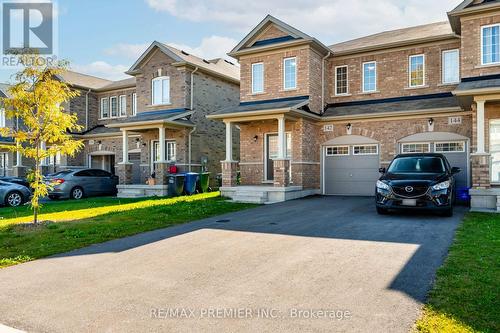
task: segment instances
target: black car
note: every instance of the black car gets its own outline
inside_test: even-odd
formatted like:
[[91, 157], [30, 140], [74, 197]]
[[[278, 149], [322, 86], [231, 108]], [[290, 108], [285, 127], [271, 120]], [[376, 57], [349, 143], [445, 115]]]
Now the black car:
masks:
[[30, 189], [30, 187], [29, 183], [26, 178], [19, 177], [15, 177], [3, 176], [5, 177], [0, 177], [0, 181], [9, 182], [7, 183], [12, 183], [24, 186]]
[[386, 214], [389, 209], [406, 209], [408, 208], [434, 210], [442, 212], [446, 216], [452, 216], [453, 212], [453, 205], [455, 198], [455, 181], [453, 176], [461, 171], [461, 168], [450, 167], [448, 160], [441, 154], [405, 154], [396, 156], [387, 169], [381, 168], [379, 171], [383, 174], [377, 182], [376, 187], [376, 205], [378, 214]]

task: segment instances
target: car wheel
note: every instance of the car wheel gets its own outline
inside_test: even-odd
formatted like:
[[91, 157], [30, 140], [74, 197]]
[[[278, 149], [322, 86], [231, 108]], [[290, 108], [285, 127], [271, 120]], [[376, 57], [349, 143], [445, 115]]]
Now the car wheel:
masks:
[[23, 196], [20, 192], [14, 191], [9, 193], [8, 193], [5, 199], [5, 204], [11, 207], [16, 207], [20, 206], [23, 202], [24, 200]]
[[380, 215], [386, 215], [388, 214], [388, 210], [384, 208], [378, 207], [376, 207], [377, 213]]
[[84, 194], [83, 189], [80, 187], [74, 187], [71, 191], [70, 195], [72, 199], [79, 200], [83, 198]]

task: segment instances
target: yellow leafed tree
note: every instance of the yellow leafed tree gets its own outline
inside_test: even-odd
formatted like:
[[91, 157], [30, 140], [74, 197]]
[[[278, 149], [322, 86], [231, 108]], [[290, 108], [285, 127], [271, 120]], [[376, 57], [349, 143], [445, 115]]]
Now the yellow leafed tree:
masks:
[[38, 215], [40, 207], [39, 199], [48, 195], [51, 185], [45, 183], [41, 168], [42, 163], [46, 158], [60, 154], [72, 156], [84, 146], [80, 140], [75, 140], [71, 134], [82, 129], [78, 124], [76, 115], [65, 112], [63, 105], [71, 99], [78, 96], [78, 92], [73, 90], [65, 83], [56, 78], [67, 69], [67, 62], [59, 62], [55, 65], [47, 66], [43, 60], [36, 55], [20, 55], [20, 62], [24, 67], [16, 74], [14, 84], [9, 90], [11, 97], [1, 99], [8, 119], [16, 119], [19, 125], [8, 128], [0, 128], [0, 135], [13, 138], [15, 145], [0, 145], [1, 148], [5, 148], [15, 152], [19, 152], [25, 157], [32, 160], [34, 164], [33, 169], [29, 171], [27, 177], [33, 192], [31, 203], [33, 211], [33, 222], [38, 225]]

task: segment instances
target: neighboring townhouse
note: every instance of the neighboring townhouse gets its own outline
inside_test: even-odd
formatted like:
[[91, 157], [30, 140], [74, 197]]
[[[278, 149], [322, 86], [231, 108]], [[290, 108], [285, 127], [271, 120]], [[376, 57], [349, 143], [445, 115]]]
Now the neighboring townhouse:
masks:
[[[0, 177], [13, 175], [14, 169], [14, 165], [16, 165], [15, 156], [12, 152], [4, 148], [0, 148]], [[6, 117], [6, 112], [4, 107], [0, 105], [0, 127], [15, 127], [15, 121]], [[10, 97], [9, 90], [9, 85], [5, 84], [0, 84], [0, 97], [5, 98]], [[0, 135], [0, 144], [7, 145], [13, 144], [12, 138], [8, 137], [4, 137]]]
[[[273, 202], [319, 193], [329, 195], [373, 195], [379, 167], [386, 167], [395, 155], [400, 153], [431, 152], [443, 153], [453, 166], [461, 167], [462, 171], [456, 178], [460, 197], [465, 189], [471, 188], [473, 209], [497, 209], [500, 180], [500, 102], [500, 1], [465, 1], [449, 13], [449, 21], [385, 32], [329, 46], [269, 15], [245, 37], [229, 54], [239, 60], [241, 70], [240, 105], [222, 109], [208, 118], [223, 120], [226, 125], [226, 159], [223, 163], [223, 193], [240, 201]], [[231, 150], [234, 143], [231, 139], [236, 125], [240, 130], [240, 159], [236, 161]], [[241, 186], [236, 186], [236, 170], [241, 174]]]
[[[89, 167], [103, 169], [118, 175], [120, 179], [119, 196], [167, 195], [167, 174], [170, 166], [175, 165], [178, 172], [203, 171], [211, 172], [212, 182], [220, 171], [220, 161], [224, 159], [224, 125], [217, 121], [209, 120], [206, 116], [221, 108], [238, 105], [239, 99], [239, 67], [221, 58], [207, 60], [158, 42], [154, 42], [132, 66], [127, 73], [130, 77], [119, 81], [112, 81], [71, 71], [61, 74], [59, 78], [81, 93], [64, 106], [67, 112], [76, 113], [82, 130], [73, 135], [84, 142], [84, 148], [75, 156], [54, 156], [43, 163], [44, 174], [63, 169]], [[154, 184], [146, 183], [154, 174]], [[26, 173], [26, 164], [18, 174]]]

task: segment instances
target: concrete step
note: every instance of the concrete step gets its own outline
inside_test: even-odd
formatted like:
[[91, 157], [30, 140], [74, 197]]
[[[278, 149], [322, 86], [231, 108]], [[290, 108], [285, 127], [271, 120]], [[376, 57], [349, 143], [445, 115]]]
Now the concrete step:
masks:
[[263, 204], [265, 204], [267, 200], [265, 198], [259, 197], [241, 196], [233, 196], [232, 200], [233, 202], [244, 203]]

